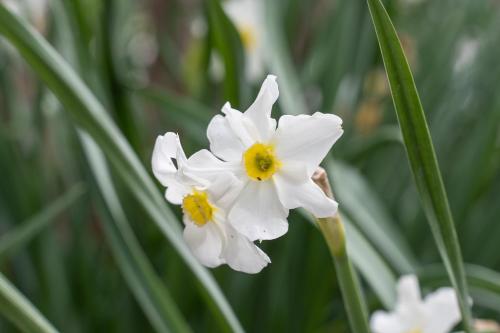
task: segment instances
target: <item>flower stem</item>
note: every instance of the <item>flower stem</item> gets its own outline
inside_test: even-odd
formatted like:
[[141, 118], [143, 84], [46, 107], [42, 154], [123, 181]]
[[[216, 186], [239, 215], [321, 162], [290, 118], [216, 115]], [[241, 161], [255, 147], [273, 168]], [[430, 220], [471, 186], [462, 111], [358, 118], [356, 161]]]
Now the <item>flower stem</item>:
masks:
[[[342, 294], [344, 303], [352, 331], [359, 333], [370, 333], [366, 305], [361, 290], [357, 275], [353, 268], [347, 251], [344, 227], [338, 212], [335, 216], [324, 218], [318, 218], [317, 222], [328, 246], [334, 262], [337, 276]], [[325, 169], [319, 168], [314, 174], [312, 178], [315, 183], [322, 189], [327, 196], [333, 199], [333, 195], [331, 189]]]

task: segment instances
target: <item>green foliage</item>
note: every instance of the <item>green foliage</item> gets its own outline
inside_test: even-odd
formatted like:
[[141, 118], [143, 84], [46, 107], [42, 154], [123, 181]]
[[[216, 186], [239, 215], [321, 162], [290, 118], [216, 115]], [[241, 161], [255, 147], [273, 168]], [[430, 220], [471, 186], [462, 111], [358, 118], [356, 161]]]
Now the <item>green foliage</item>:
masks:
[[411, 167], [424, 209], [443, 261], [448, 271], [450, 279], [457, 292], [457, 297], [460, 305], [464, 327], [467, 332], [472, 332], [472, 320], [468, 298], [468, 289], [462, 259], [462, 255], [448, 201], [425, 116], [409, 66], [396, 32], [381, 0], [368, 0], [369, 6], [391, 88], [391, 92]]
[[[349, 332], [348, 320], [334, 266], [320, 232], [311, 225], [308, 213], [291, 211], [289, 233], [280, 239], [259, 244], [273, 261], [261, 274], [248, 276], [223, 267], [207, 271], [196, 262], [182, 241], [180, 210], [167, 204], [150, 174], [150, 159], [155, 137], [168, 131], [178, 132], [188, 154], [207, 147], [206, 126], [227, 100], [243, 111], [256, 95], [261, 82], [249, 80], [244, 73], [249, 57], [238, 33], [239, 28], [225, 13], [221, 1], [68, 1], [52, 0], [42, 20], [21, 10], [23, 24], [0, 8], [0, 55], [0, 272], [0, 331], [125, 332], [174, 331], [217, 332], [243, 329], [250, 332]], [[384, 1], [398, 38], [379, 2], [369, 0], [377, 28], [375, 32], [367, 3], [356, 1], [262, 1], [263, 50], [266, 62], [264, 72], [277, 75], [281, 95], [272, 115], [329, 112], [341, 115], [345, 132], [324, 162], [345, 224], [348, 255], [353, 264], [339, 269], [358, 277], [369, 312], [395, 306], [395, 283], [402, 274], [417, 273], [424, 293], [450, 284], [450, 270], [462, 290], [466, 278], [473, 303], [472, 316], [500, 321], [499, 250], [500, 149], [498, 131], [500, 124], [500, 66], [500, 15], [493, 1]], [[214, 53], [221, 59], [225, 77], [221, 80], [212, 74]], [[459, 241], [466, 268], [462, 278], [458, 253], [453, 243]], [[395, 104], [394, 108], [383, 64], [387, 67]], [[413, 73], [405, 63], [398, 39]], [[378, 50], [377, 32], [383, 53]]]

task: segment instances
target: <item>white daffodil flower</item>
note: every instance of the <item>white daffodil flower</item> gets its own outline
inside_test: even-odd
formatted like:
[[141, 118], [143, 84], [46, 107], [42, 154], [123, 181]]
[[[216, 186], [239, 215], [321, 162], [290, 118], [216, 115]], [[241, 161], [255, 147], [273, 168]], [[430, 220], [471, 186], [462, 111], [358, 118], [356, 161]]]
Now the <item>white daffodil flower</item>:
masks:
[[221, 111], [226, 116], [216, 115], [210, 122], [207, 131], [211, 151], [217, 156], [233, 165], [235, 174], [243, 183], [241, 190], [228, 215], [228, 219], [233, 226], [252, 241], [273, 239], [281, 236], [287, 232], [288, 228], [287, 218], [289, 209], [303, 207], [318, 217], [334, 216], [337, 209], [337, 203], [327, 197], [311, 179], [313, 173], [333, 145], [343, 132], [341, 127], [342, 121], [339, 117], [329, 114], [316, 113], [312, 115], [282, 116], [276, 128], [276, 120], [271, 118], [271, 109], [279, 94], [275, 76], [269, 75], [264, 82], [255, 101], [244, 113], [231, 108], [230, 104], [226, 103]]
[[219, 160], [207, 150], [202, 150], [194, 154], [190, 158], [186, 158], [178, 137], [175, 133], [167, 133], [163, 136], [159, 136], [156, 141], [152, 157], [152, 167], [154, 175], [167, 189], [165, 195], [167, 200], [173, 204], [182, 206], [185, 227], [183, 235], [186, 242], [193, 253], [204, 266], [215, 267], [227, 263], [232, 269], [248, 273], [259, 273], [270, 261], [269, 257], [261, 250], [227, 223], [225, 209], [233, 203], [235, 191], [241, 186], [241, 182], [225, 169], [224, 162]]
[[262, 19], [262, 4], [261, 0], [229, 0], [222, 3], [224, 11], [234, 24], [240, 35], [246, 57], [246, 64], [245, 73], [247, 78], [251, 81], [255, 81], [261, 78], [264, 73], [264, 33]]
[[400, 278], [397, 288], [398, 296], [398, 300], [394, 311], [389, 313], [382, 311], [377, 311], [372, 315], [370, 324], [371, 328], [374, 333], [448, 333], [461, 319], [458, 303], [455, 292], [452, 288], [441, 288], [434, 292], [428, 295], [422, 300], [417, 278], [413, 275], [408, 275]]

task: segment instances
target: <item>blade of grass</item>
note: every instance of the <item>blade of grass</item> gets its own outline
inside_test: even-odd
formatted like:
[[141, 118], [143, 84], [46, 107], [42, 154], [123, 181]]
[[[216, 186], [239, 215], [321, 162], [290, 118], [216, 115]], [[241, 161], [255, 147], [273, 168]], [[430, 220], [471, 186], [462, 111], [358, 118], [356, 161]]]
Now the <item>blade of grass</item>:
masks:
[[280, 88], [280, 95], [279, 102], [283, 113], [295, 115], [305, 113], [307, 113], [306, 102], [301, 92], [300, 81], [298, 76], [294, 69], [290, 53], [287, 49], [285, 34], [283, 30], [283, 25], [281, 24], [282, 18], [279, 14], [279, 1], [265, 1], [265, 6], [264, 21], [266, 34], [264, 42], [267, 49], [273, 51], [268, 54], [267, 62], [270, 69], [273, 74], [277, 75]]
[[[500, 313], [500, 290], [500, 273], [483, 266], [472, 264], [465, 264], [465, 269], [468, 282], [471, 288], [472, 299], [475, 304], [486, 307], [491, 308]], [[426, 266], [419, 270], [418, 274], [421, 281], [434, 287], [441, 286], [447, 283], [447, 275], [446, 271], [442, 265], [429, 265], [431, 266]], [[491, 300], [497, 300], [496, 304], [489, 301]]]
[[334, 185], [337, 199], [342, 203], [342, 209], [375, 246], [378, 250], [396, 271], [401, 274], [413, 272], [417, 266], [417, 261], [396, 224], [390, 217], [387, 211], [384, 210], [382, 203], [378, 200], [377, 196], [362, 176], [354, 168], [337, 161], [328, 163], [328, 171]]
[[147, 88], [134, 91], [136, 95], [148, 103], [152, 103], [161, 108], [166, 119], [173, 122], [190, 137], [202, 146], [206, 146], [208, 143], [206, 136], [202, 136], [199, 134], [205, 132], [208, 124], [213, 113], [214, 112], [202, 104], [195, 103], [193, 100], [178, 96], [158, 88]]
[[396, 296], [394, 286], [396, 283], [396, 278], [391, 270], [371, 244], [346, 216], [341, 214], [341, 217], [344, 222], [346, 233], [347, 245], [347, 249], [354, 264], [362, 276], [367, 282], [378, 297], [382, 304], [387, 308], [393, 308], [396, 300]]
[[55, 333], [57, 331], [47, 319], [30, 303], [28, 299], [17, 290], [4, 275], [0, 273], [0, 312], [14, 324], [20, 331], [28, 333], [36, 332], [45, 333]]
[[64, 194], [39, 213], [32, 217], [15, 229], [4, 234], [0, 239], [0, 258], [10, 255], [18, 249], [24, 246], [34, 237], [57, 220], [56, 218], [73, 204], [85, 191], [83, 184], [76, 184]]
[[[345, 227], [346, 235], [347, 250], [354, 265], [379, 299], [386, 308], [393, 308], [395, 303], [396, 297], [394, 286], [396, 283], [396, 278], [390, 268], [377, 251], [351, 221], [341, 211], [340, 215]], [[317, 227], [317, 224], [312, 215], [303, 209], [299, 209], [300, 214], [312, 224]]]
[[86, 134], [80, 132], [80, 138], [89, 163], [99, 189], [111, 217], [104, 217], [103, 221], [104, 229], [115, 257], [123, 275], [151, 323], [158, 332], [190, 332], [189, 327], [185, 321], [167, 290], [161, 282], [140, 246], [131, 229], [112, 182], [108, 167], [103, 154], [91, 138]]
[[440, 253], [448, 272], [452, 284], [456, 290], [461, 310], [464, 328], [467, 332], [471, 332], [472, 321], [470, 308], [468, 302], [468, 290], [463, 265], [461, 252], [453, 221], [426, 120], [409, 66], [406, 59], [394, 27], [383, 5], [380, 0], [368, 0], [368, 4], [379, 43], [391, 90], [392, 96], [411, 168], [424, 209]]
[[224, 97], [236, 107], [240, 107], [242, 100], [242, 90], [247, 84], [241, 84], [244, 79], [244, 61], [242, 44], [238, 32], [223, 10], [219, 0], [209, 0], [205, 2], [209, 26], [209, 34], [211, 43], [219, 53], [225, 65]]
[[210, 308], [214, 311], [215, 319], [220, 320], [222, 330], [242, 331], [241, 326], [233, 311], [213, 278], [208, 272], [193, 256], [182, 239], [179, 223], [168, 207], [155, 185], [128, 143], [94, 95], [56, 51], [33, 29], [20, 20], [0, 4], [0, 32], [12, 43], [40, 77], [58, 98], [72, 118], [81, 128], [88, 132], [114, 165], [130, 191], [140, 203], [148, 214], [168, 239], [175, 249], [198, 279], [206, 292], [206, 298]]

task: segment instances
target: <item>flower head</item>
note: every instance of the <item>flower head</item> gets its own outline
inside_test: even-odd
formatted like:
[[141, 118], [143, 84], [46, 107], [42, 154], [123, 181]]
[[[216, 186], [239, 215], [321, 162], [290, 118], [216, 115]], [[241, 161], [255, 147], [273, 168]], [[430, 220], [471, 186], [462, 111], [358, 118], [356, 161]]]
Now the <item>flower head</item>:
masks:
[[287, 218], [289, 209], [304, 207], [318, 217], [334, 216], [337, 209], [337, 203], [327, 197], [311, 179], [313, 173], [336, 141], [343, 133], [341, 126], [342, 120], [335, 115], [318, 113], [312, 115], [282, 116], [277, 123], [271, 116], [271, 110], [279, 94], [275, 76], [269, 75], [264, 82], [254, 103], [243, 113], [232, 108], [229, 103], [225, 104], [222, 110], [223, 115], [216, 115], [209, 124], [207, 131], [211, 151], [217, 156], [232, 165], [234, 174], [242, 183], [234, 203], [229, 210], [228, 218], [233, 227], [251, 240], [264, 240], [278, 238], [288, 230]]
[[372, 315], [370, 325], [374, 333], [447, 333], [460, 321], [461, 317], [455, 292], [452, 288], [441, 288], [434, 292], [426, 296], [424, 300], [421, 299], [420, 291], [417, 278], [412, 275], [402, 276], [397, 285], [398, 299], [394, 312], [377, 311]]
[[270, 262], [268, 256], [244, 236], [237, 232], [227, 221], [226, 210], [232, 203], [238, 190], [241, 186], [241, 182], [229, 172], [228, 165], [218, 159], [206, 150], [202, 150], [187, 158], [180, 144], [178, 136], [173, 133], [168, 133], [157, 138], [152, 158], [153, 171], [157, 179], [166, 187], [166, 198], [169, 202], [182, 206], [185, 227], [183, 235], [185, 240], [192, 252], [204, 266], [214, 267], [227, 263], [231, 268], [248, 273], [257, 273]]

